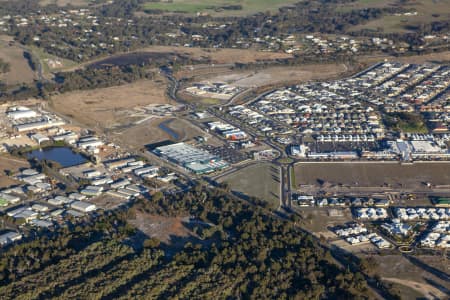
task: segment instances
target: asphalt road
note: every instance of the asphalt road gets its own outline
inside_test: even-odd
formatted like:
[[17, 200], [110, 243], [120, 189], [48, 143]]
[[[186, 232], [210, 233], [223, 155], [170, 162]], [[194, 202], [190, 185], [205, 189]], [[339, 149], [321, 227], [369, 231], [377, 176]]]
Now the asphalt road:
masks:
[[[279, 205], [278, 210], [282, 212], [290, 211], [292, 205], [291, 200], [291, 180], [290, 171], [292, 167], [292, 164], [288, 165], [280, 163], [278, 160], [281, 158], [287, 158], [287, 156], [284, 149], [271, 141], [270, 138], [266, 138], [263, 142], [273, 149], [277, 150], [280, 155], [271, 161], [280, 168], [280, 178]], [[160, 70], [162, 74], [166, 77], [169, 82], [169, 85], [167, 89], [168, 96], [173, 100], [181, 104], [188, 106], [190, 109], [195, 110], [195, 105], [187, 102], [177, 96], [177, 92], [180, 86], [179, 82], [173, 75], [171, 70], [166, 67], [162, 67]], [[211, 176], [210, 178], [215, 181], [222, 177], [233, 173], [256, 162], [250, 162], [245, 164], [240, 165], [215, 176]], [[229, 120], [218, 114], [213, 110], [209, 108], [209, 112], [216, 117], [239, 128], [242, 127], [242, 124], [237, 124], [233, 121]], [[248, 101], [247, 104], [256, 101], [270, 93], [274, 90], [269, 90]], [[232, 97], [225, 105], [231, 105], [236, 97]], [[252, 132], [247, 133], [254, 138], [256, 137], [256, 133]], [[217, 65], [221, 67], [230, 66], [229, 64], [227, 65]], [[212, 66], [202, 66], [205, 68], [209, 68]], [[197, 66], [197, 69], [202, 68], [201, 66]], [[189, 176], [189, 174], [184, 173], [185, 176]]]

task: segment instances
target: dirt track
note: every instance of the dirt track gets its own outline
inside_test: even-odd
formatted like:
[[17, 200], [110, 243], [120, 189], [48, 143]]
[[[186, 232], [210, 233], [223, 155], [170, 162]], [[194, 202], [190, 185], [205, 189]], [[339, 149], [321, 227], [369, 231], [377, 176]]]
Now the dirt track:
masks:
[[381, 279], [388, 281], [404, 285], [413, 289], [424, 295], [427, 299], [445, 299], [449, 296], [445, 294], [445, 293], [429, 284], [416, 282], [416, 281], [409, 280], [396, 278], [388, 278], [384, 277]]

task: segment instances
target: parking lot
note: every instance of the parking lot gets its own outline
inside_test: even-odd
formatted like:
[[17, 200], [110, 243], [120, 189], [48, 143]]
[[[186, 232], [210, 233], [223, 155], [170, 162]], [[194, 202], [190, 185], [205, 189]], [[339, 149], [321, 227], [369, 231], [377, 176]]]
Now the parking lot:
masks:
[[376, 141], [372, 142], [362, 141], [364, 142], [319, 142], [312, 142], [306, 144], [312, 152], [328, 152], [349, 151], [353, 151], [356, 149], [362, 149], [372, 151], [376, 151], [380, 149], [379, 142]]
[[233, 148], [229, 145], [219, 146], [204, 145], [202, 148], [207, 151], [213, 155], [217, 156], [232, 164], [234, 164], [239, 163], [248, 159], [249, 159], [249, 157], [247, 153], [242, 153]]

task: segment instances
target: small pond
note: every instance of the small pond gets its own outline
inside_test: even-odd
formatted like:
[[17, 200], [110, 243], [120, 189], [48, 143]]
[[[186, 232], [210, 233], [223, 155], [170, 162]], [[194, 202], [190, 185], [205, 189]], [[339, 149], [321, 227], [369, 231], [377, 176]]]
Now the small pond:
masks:
[[36, 158], [40, 161], [44, 159], [52, 161], [59, 163], [63, 167], [68, 167], [81, 164], [87, 161], [85, 157], [82, 155], [73, 151], [73, 150], [67, 147], [54, 147], [50, 148], [46, 148], [32, 151], [27, 154], [27, 159], [32, 159]]

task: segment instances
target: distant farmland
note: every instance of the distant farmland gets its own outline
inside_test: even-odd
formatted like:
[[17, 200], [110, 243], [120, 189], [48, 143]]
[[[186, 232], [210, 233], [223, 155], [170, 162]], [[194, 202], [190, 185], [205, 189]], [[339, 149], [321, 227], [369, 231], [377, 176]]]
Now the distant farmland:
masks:
[[[298, 0], [174, 0], [171, 2], [148, 2], [143, 5], [144, 10], [159, 10], [169, 12], [177, 12], [193, 14], [199, 12], [205, 12], [217, 15], [243, 15], [268, 11], [273, 11], [280, 7], [290, 5], [300, 1]], [[242, 9], [233, 8], [233, 6], [241, 6]]]
[[401, 7], [412, 12], [417, 12], [417, 15], [411, 16], [386, 15], [380, 18], [370, 21], [366, 23], [357, 25], [350, 29], [350, 31], [356, 31], [364, 29], [373, 30], [381, 30], [386, 33], [399, 32], [414, 32], [414, 28], [419, 28], [421, 25], [439, 21], [447, 21], [450, 16], [450, 0], [438, 0], [440, 1], [430, 0], [401, 1], [385, 0], [357, 0], [350, 3], [343, 3], [339, 10], [342, 11], [348, 11], [352, 9], [361, 9], [373, 7], [381, 8], [384, 7]]
[[410, 188], [419, 187], [427, 182], [436, 185], [450, 185], [450, 162], [402, 164], [395, 162], [341, 162], [319, 162], [317, 163], [300, 163], [296, 165], [295, 172], [296, 184], [301, 185], [318, 185], [323, 184], [351, 186], [368, 187], [375, 187], [386, 186]]

